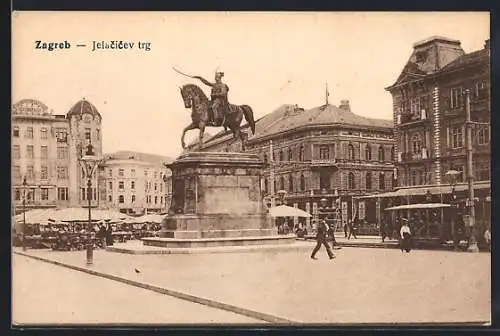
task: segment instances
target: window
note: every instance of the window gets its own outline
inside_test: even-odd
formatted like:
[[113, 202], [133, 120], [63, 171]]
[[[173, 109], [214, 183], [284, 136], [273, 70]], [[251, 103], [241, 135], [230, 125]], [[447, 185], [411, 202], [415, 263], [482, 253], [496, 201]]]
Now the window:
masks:
[[90, 141], [91, 139], [91, 129], [89, 128], [85, 128], [85, 139]]
[[100, 130], [98, 127], [96, 130], [96, 136], [99, 140], [100, 136]]
[[365, 157], [367, 161], [370, 161], [372, 159], [371, 154], [371, 147], [368, 143], [365, 149]]
[[293, 157], [293, 153], [291, 148], [289, 148], [288, 151], [288, 160], [291, 161], [292, 161]]
[[25, 135], [26, 138], [33, 138], [33, 127], [27, 127]]
[[124, 203], [124, 196], [123, 195], [119, 195], [119, 203]]
[[131, 169], [131, 176], [135, 177], [136, 170], [135, 169]]
[[63, 179], [67, 179], [68, 177], [68, 171], [67, 167], [63, 167], [59, 166], [61, 167], [57, 167], [57, 178], [62, 180]]
[[158, 202], [158, 196], [155, 196], [154, 199], [155, 200], [154, 203], [157, 204]]
[[301, 191], [304, 191], [306, 189], [305, 182], [305, 178], [303, 174], [301, 174], [300, 179], [300, 185]]
[[19, 127], [15, 126], [13, 129], [13, 136], [15, 137], [19, 137], [19, 133], [20, 133]]
[[124, 182], [123, 181], [119, 181], [119, 189], [122, 190], [124, 189]]
[[15, 200], [19, 201], [20, 199], [21, 201], [21, 191], [19, 189], [15, 189], [15, 193], [14, 194]]
[[14, 145], [12, 151], [12, 155], [13, 159], [20, 159], [20, 146], [18, 145]]
[[348, 159], [350, 160], [354, 160], [355, 156], [354, 158], [354, 146], [352, 144], [348, 144]]
[[66, 143], [67, 141], [67, 130], [64, 128], [56, 128], [55, 134], [56, 138], [56, 141], [60, 143]]
[[89, 114], [85, 114], [84, 117], [84, 123], [89, 124], [91, 123], [91, 119], [92, 119], [90, 115]]
[[384, 150], [382, 145], [380, 145], [378, 152], [378, 161], [382, 162], [386, 160], [385, 159]]
[[27, 145], [26, 150], [27, 155], [26, 153], [27, 160], [28, 159], [33, 159], [34, 157], [34, 149], [33, 145]]
[[81, 200], [84, 201], [86, 200], [86, 190], [85, 188], [81, 188]]
[[161, 196], [160, 199], [160, 204], [163, 204], [163, 196]]
[[421, 153], [422, 143], [421, 135], [419, 134], [414, 134], [411, 139], [410, 144], [411, 142], [411, 147], [412, 153]]
[[352, 190], [353, 188], [354, 190], [356, 186], [355, 185], [355, 176], [353, 172], [349, 172], [348, 177], [348, 188]]
[[49, 179], [48, 178], [48, 167], [46, 166], [41, 166], [40, 177], [40, 179], [45, 180]]
[[491, 178], [491, 168], [489, 163], [487, 162], [480, 162], [476, 164], [475, 163], [474, 170], [475, 180], [479, 181], [483, 181], [490, 180]]
[[417, 171], [415, 170], [414, 169], [411, 173], [411, 185], [417, 185]]
[[372, 188], [372, 174], [369, 170], [366, 174], [366, 188], [367, 190], [371, 190]]
[[265, 195], [266, 194], [268, 194], [268, 180], [266, 179], [264, 179], [264, 183], [263, 187]]
[[321, 145], [319, 151], [320, 149], [320, 159], [324, 160], [329, 159], [329, 147], [325, 145]]
[[477, 143], [477, 144], [482, 145], [489, 144], [490, 142], [490, 130], [488, 125], [480, 125], [479, 127], [478, 125], [477, 131], [475, 135]]
[[156, 192], [157, 188], [157, 183], [154, 183], [154, 189]]
[[131, 203], [134, 203], [136, 199], [136, 197], [137, 196], [133, 195], [131, 197]]
[[48, 157], [48, 147], [46, 146], [41, 146], [41, 158], [43, 159], [47, 159]]
[[48, 133], [47, 128], [43, 127], [43, 129], [42, 127], [40, 131], [41, 135], [41, 139], [47, 139], [48, 137]]
[[279, 161], [283, 161], [284, 159], [284, 155], [282, 150], [280, 150], [279, 155]]
[[68, 199], [68, 188], [66, 187], [59, 187], [58, 189], [57, 187], [58, 196], [58, 200], [63, 201], [67, 201]]
[[47, 188], [41, 188], [41, 200], [43, 201], [47, 201], [49, 198], [49, 189]]
[[278, 189], [277, 188], [277, 182], [276, 179], [273, 183], [274, 191], [276, 193]]
[[462, 95], [462, 88], [460, 87], [456, 88], [452, 88], [450, 91], [450, 107], [452, 108], [456, 108], [460, 106], [461, 99]]
[[13, 166], [13, 172], [12, 174], [15, 179], [20, 179], [21, 177], [21, 170], [20, 166]]
[[394, 161], [395, 159], [395, 149], [393, 145], [391, 148], [391, 152], [390, 152], [391, 154], [390, 161]]
[[294, 183], [293, 182], [293, 177], [291, 174], [289, 177], [289, 191], [292, 192], [293, 192]]
[[93, 199], [95, 200], [99, 199], [97, 197], [97, 188], [92, 188], [93, 190]]
[[135, 181], [131, 181], [131, 189], [133, 189], [134, 191], [135, 187]]
[[154, 171], [154, 179], [157, 179], [158, 175], [158, 172], [156, 171]]
[[113, 171], [114, 170], [110, 169], [108, 171], [108, 176], [111, 177], [113, 176]]
[[299, 161], [303, 161], [305, 160], [304, 153], [304, 146], [300, 146], [299, 151]]
[[108, 195], [108, 202], [112, 202], [112, 195]]
[[477, 82], [475, 85], [475, 90], [474, 95], [476, 99], [478, 99], [487, 98], [488, 94], [488, 82], [485, 80], [484, 80]]
[[60, 159], [67, 159], [68, 157], [68, 150], [67, 146], [58, 146], [57, 149], [57, 158]]
[[456, 127], [452, 127], [451, 132], [452, 136], [451, 137], [451, 142], [452, 148], [462, 148], [463, 146], [463, 137], [462, 126], [454, 126]]
[[263, 159], [266, 164], [268, 161], [268, 155], [266, 154], [265, 153]]
[[144, 176], [146, 176], [147, 178], [148, 174], [148, 170], [145, 170], [144, 172]]
[[33, 165], [29, 165], [28, 167], [27, 165], [27, 174], [26, 178], [30, 180], [34, 179], [34, 169]]
[[330, 172], [327, 170], [324, 170], [320, 171], [320, 189], [325, 189], [329, 190], [330, 188]]
[[118, 174], [118, 176], [123, 177], [124, 175], [124, 169], [119, 169]]
[[382, 171], [379, 175], [379, 190], [384, 190], [385, 188], [385, 175]]
[[280, 190], [284, 190], [284, 177], [280, 177]]
[[421, 99], [420, 97], [410, 98], [410, 114], [414, 117], [412, 118], [420, 119], [421, 109]]

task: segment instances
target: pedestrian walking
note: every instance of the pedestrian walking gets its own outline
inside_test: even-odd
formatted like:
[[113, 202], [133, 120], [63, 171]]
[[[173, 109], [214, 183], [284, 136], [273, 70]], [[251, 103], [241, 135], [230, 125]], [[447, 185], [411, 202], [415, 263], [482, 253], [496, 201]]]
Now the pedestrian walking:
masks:
[[328, 255], [330, 259], [336, 258], [330, 247], [327, 241], [327, 235], [329, 228], [325, 220], [322, 220], [319, 224], [317, 230], [316, 239], [317, 243], [315, 247], [312, 252], [311, 257], [312, 259], [316, 259], [315, 255], [319, 250], [322, 244], [323, 245], [324, 245], [326, 249]]
[[411, 232], [410, 228], [408, 224], [408, 220], [404, 218], [402, 220], [403, 222], [400, 230], [401, 244], [400, 242], [401, 248], [401, 252], [406, 251], [408, 254], [411, 250]]
[[348, 240], [350, 239], [351, 235], [356, 239], [357, 239], [356, 232], [356, 225], [352, 220], [348, 220], [349, 231]]
[[491, 233], [489, 229], [488, 228], [485, 230], [484, 237], [488, 251], [491, 251]]
[[385, 237], [387, 237], [386, 229], [386, 225], [384, 220], [383, 219], [380, 223], [380, 233], [382, 241], [383, 243], [385, 239]]
[[345, 237], [346, 239], [348, 236], [348, 228], [347, 223], [344, 223], [343, 226]]

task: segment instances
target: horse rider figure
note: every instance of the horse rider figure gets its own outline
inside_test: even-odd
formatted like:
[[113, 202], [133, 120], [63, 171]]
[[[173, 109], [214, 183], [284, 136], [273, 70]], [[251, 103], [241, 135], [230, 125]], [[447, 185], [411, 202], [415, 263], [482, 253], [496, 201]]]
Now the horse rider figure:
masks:
[[213, 126], [225, 126], [227, 110], [229, 106], [228, 99], [228, 94], [229, 88], [226, 84], [222, 82], [222, 77], [224, 76], [224, 72], [216, 71], [215, 76], [215, 83], [211, 83], [200, 76], [193, 76], [206, 85], [211, 87], [211, 94], [213, 121]]

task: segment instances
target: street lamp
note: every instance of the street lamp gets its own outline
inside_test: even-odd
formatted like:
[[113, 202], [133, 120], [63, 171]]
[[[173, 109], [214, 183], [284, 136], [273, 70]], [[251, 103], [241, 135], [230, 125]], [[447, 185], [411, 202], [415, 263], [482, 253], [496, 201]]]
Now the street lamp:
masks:
[[87, 150], [84, 156], [80, 160], [80, 164], [81, 164], [87, 179], [87, 188], [88, 210], [88, 229], [87, 252], [87, 265], [93, 265], [93, 251], [92, 228], [91, 208], [92, 190], [92, 177], [98, 164], [99, 160], [95, 154], [91, 143], [88, 144]]
[[25, 251], [26, 251], [26, 204], [26, 193], [27, 183], [26, 176], [24, 176], [23, 181], [23, 201], [22, 199], [23, 207], [23, 221], [22, 240], [22, 250]]

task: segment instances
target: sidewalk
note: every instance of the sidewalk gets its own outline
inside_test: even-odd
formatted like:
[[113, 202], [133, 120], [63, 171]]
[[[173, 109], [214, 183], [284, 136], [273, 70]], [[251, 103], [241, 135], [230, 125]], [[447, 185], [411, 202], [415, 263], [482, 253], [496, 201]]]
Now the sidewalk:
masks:
[[[77, 270], [208, 306], [233, 312], [266, 322], [287, 324], [292, 323], [380, 323], [384, 324], [432, 322], [436, 323], [465, 322], [484, 323], [489, 321], [491, 301], [490, 284], [490, 270], [491, 258], [489, 254], [468, 254], [443, 251], [414, 251], [409, 255], [393, 249], [344, 248], [336, 251], [337, 259], [329, 260], [322, 249], [316, 261], [310, 260], [310, 250], [269, 251], [246, 253], [155, 255], [141, 255], [114, 253], [101, 250], [94, 251], [94, 266], [85, 266], [85, 251], [65, 252], [27, 250], [26, 255]], [[468, 269], [457, 281], [456, 271]], [[311, 247], [315, 242], [303, 242]], [[24, 253], [15, 248], [15, 253]]]

